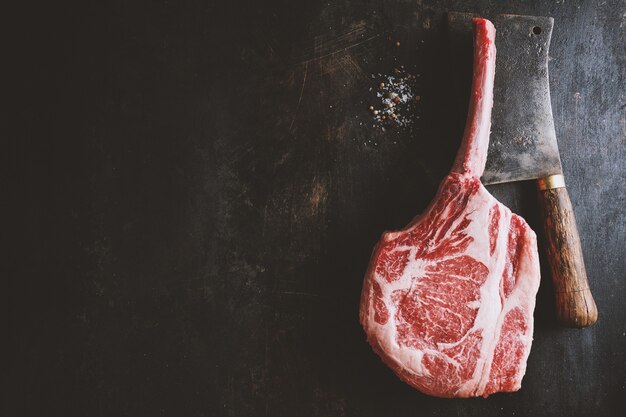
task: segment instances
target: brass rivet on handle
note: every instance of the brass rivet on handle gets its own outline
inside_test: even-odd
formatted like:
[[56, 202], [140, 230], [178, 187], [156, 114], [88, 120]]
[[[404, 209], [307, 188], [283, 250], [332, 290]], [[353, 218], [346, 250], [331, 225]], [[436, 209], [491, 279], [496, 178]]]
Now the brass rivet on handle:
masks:
[[538, 187], [541, 191], [558, 188], [565, 188], [564, 176], [561, 174], [550, 175], [550, 176], [538, 179], [537, 182]]

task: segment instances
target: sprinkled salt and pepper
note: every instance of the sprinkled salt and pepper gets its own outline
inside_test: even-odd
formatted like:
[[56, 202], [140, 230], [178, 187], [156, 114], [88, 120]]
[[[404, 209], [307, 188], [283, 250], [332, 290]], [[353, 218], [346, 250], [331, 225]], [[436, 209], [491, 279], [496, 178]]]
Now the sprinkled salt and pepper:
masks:
[[392, 76], [380, 74], [372, 74], [371, 78], [380, 80], [381, 78], [385, 81], [378, 82], [377, 88], [370, 88], [369, 91], [375, 91], [378, 99], [378, 104], [370, 105], [369, 109], [378, 125], [381, 130], [386, 131], [386, 128], [395, 127], [399, 127], [410, 128], [417, 116], [410, 116], [409, 114], [414, 107], [416, 102], [420, 100], [420, 96], [414, 96], [412, 89], [415, 84], [416, 76], [406, 72], [403, 65], [399, 68], [395, 68]]

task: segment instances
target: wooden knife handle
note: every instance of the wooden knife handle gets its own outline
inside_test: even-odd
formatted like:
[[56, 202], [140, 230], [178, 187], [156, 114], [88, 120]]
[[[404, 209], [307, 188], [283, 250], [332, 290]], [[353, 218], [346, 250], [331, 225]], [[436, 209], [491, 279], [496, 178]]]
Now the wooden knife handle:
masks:
[[554, 175], [538, 180], [539, 195], [540, 205], [543, 213], [545, 233], [547, 238], [548, 254], [556, 295], [557, 320], [564, 326], [580, 328], [590, 326], [596, 322], [598, 314], [597, 308], [589, 287], [583, 257], [580, 239], [571, 202], [562, 175]]

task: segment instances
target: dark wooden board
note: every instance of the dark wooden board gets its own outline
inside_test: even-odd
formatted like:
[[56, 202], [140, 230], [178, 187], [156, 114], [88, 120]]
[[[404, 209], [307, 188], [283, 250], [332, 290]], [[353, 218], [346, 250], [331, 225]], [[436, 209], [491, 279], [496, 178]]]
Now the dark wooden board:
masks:
[[[496, 416], [617, 416], [626, 405], [625, 222], [626, 191], [624, 3], [617, 1], [498, 2], [494, 1], [344, 1], [290, 2], [83, 2], [72, 7], [51, 3], [39, 6], [21, 5], [10, 11], [8, 66], [12, 109], [3, 168], [10, 247], [6, 314], [11, 346], [2, 416]], [[445, 11], [547, 15], [555, 17], [550, 66], [553, 109], [564, 169], [578, 223], [590, 284], [599, 308], [598, 324], [586, 330], [560, 329], [554, 319], [554, 293], [546, 267], [537, 301], [535, 338], [521, 392], [471, 400], [444, 400], [424, 396], [399, 381], [372, 352], [358, 323], [358, 297], [371, 250], [382, 231], [401, 227], [427, 205], [452, 162], [463, 126], [466, 92], [450, 81], [459, 71], [447, 63]], [[400, 65], [417, 76], [413, 92], [422, 97], [412, 113], [413, 129], [382, 130], [372, 126], [373, 74], [388, 74]], [[534, 184], [492, 186], [491, 191], [541, 232]]]

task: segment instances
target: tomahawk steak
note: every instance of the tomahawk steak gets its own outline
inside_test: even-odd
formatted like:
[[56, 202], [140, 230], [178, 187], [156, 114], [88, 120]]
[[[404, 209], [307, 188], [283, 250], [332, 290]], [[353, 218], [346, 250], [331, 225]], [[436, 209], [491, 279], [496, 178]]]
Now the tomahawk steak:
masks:
[[362, 291], [360, 310], [360, 321], [374, 350], [401, 379], [426, 394], [441, 397], [487, 396], [496, 392], [512, 392], [520, 388], [532, 342], [534, 308], [540, 277], [536, 237], [525, 221], [495, 199], [480, 182], [486, 159], [489, 138], [495, 64], [495, 29], [487, 19], [474, 19], [474, 69], [470, 107], [462, 144], [450, 174], [442, 181], [436, 196], [428, 208], [401, 231], [384, 233], [374, 250]]

